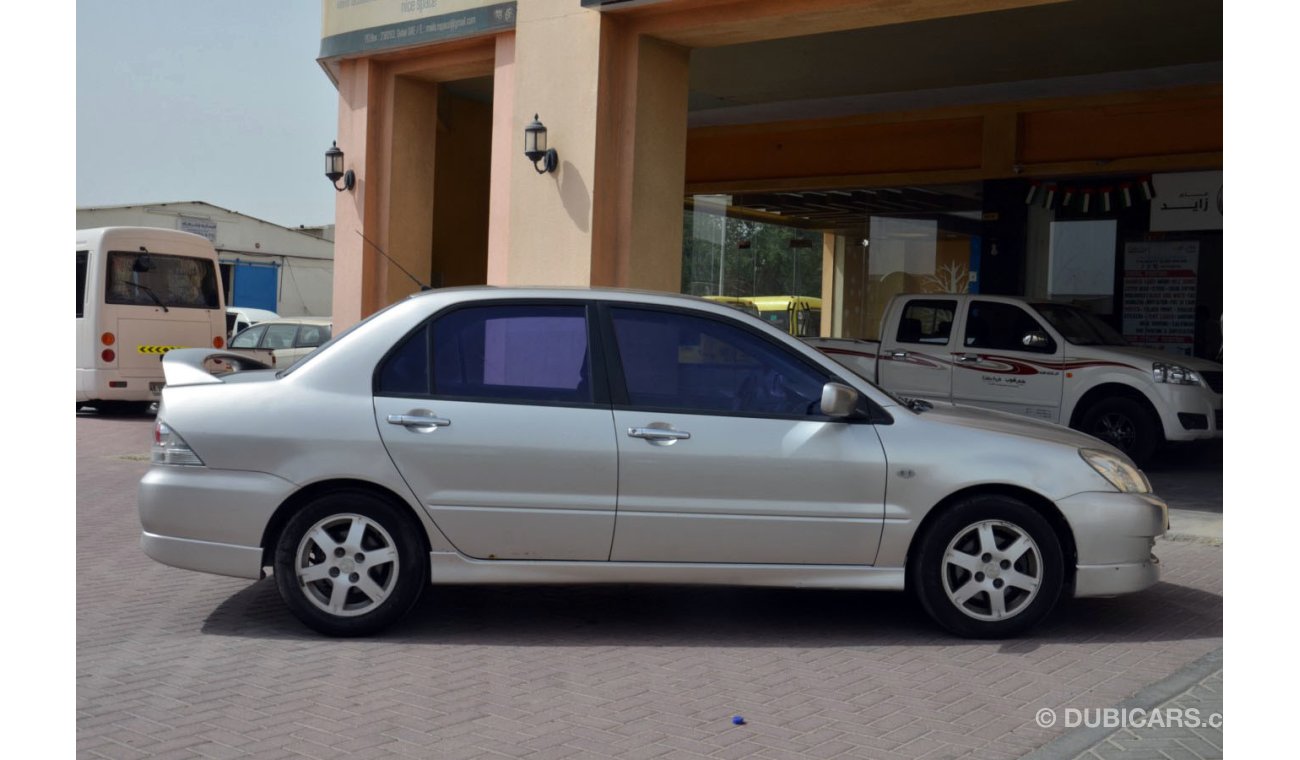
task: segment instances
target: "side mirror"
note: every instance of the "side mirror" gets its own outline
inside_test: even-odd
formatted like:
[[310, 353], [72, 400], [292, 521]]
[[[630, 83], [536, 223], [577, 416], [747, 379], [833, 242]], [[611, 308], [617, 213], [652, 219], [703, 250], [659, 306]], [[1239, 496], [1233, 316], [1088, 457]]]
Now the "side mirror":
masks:
[[1022, 339], [1022, 344], [1028, 348], [1041, 348], [1046, 347], [1049, 343], [1049, 339], [1047, 335], [1040, 331], [1032, 331], [1024, 335]]
[[835, 382], [828, 382], [823, 387], [820, 407], [823, 414], [832, 418], [847, 418], [855, 412], [859, 399], [859, 392], [846, 385]]

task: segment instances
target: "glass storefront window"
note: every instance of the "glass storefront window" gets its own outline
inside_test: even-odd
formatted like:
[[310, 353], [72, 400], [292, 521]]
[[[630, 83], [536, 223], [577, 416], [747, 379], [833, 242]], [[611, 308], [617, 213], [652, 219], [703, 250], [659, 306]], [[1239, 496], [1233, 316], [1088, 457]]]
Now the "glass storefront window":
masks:
[[731, 195], [696, 195], [687, 199], [684, 218], [681, 292], [692, 295], [743, 298], [758, 296], [796, 296], [820, 298], [822, 282], [822, 235], [820, 231], [778, 221], [758, 218], [759, 214], [733, 207]]

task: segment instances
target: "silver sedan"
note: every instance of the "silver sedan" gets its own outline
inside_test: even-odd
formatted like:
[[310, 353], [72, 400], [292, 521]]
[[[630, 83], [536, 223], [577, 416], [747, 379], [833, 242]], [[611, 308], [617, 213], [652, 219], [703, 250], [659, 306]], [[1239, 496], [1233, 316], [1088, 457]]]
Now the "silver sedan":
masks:
[[811, 347], [732, 308], [689, 297], [615, 290], [467, 288], [430, 291], [392, 305], [330, 341], [289, 370], [211, 371], [242, 363], [240, 357], [205, 349], [173, 350], [163, 361], [167, 381], [156, 422], [151, 467], [139, 488], [142, 547], [151, 558], [176, 567], [254, 579], [271, 570], [286, 605], [306, 625], [332, 636], [371, 635], [403, 616], [428, 583], [675, 583], [911, 590], [938, 624], [963, 637], [1018, 635], [1045, 617], [1062, 596], [1098, 596], [1140, 591], [1160, 578], [1153, 542], [1167, 527], [1167, 509], [1139, 470], [1114, 447], [1066, 428], [994, 412], [898, 399], [846, 371]]

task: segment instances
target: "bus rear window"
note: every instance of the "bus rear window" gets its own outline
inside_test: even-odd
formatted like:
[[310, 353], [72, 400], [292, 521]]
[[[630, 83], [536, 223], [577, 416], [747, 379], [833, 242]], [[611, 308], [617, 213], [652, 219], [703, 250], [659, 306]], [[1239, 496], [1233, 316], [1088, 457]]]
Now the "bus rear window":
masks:
[[152, 253], [109, 252], [105, 302], [111, 304], [158, 306], [181, 308], [215, 309], [220, 308], [215, 261], [198, 258]]

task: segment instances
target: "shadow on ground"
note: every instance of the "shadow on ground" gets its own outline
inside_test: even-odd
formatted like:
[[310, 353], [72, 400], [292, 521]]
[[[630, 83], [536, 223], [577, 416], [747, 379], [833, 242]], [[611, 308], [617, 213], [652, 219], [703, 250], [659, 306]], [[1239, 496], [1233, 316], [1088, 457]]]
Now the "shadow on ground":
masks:
[[[939, 630], [907, 595], [902, 593], [717, 587], [611, 585], [607, 586], [449, 586], [428, 588], [410, 614], [378, 639], [420, 644], [526, 646], [717, 646], [740, 647], [948, 646], [960, 641]], [[1193, 588], [1162, 582], [1144, 592], [1117, 598], [1063, 601], [1043, 625], [1026, 638], [1002, 643], [1004, 652], [1026, 652], [1048, 643], [1171, 641], [1222, 636], [1222, 597]], [[320, 639], [291, 616], [281, 602], [273, 580], [269, 577], [239, 591], [214, 609], [201, 628], [205, 634], [258, 638]]]

